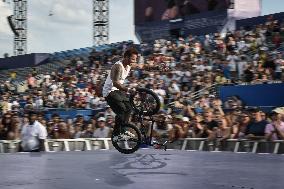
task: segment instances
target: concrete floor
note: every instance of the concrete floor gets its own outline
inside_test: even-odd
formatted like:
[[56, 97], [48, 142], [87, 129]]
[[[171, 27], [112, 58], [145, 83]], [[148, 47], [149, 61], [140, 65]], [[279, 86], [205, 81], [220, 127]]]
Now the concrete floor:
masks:
[[195, 152], [172, 150], [167, 151], [159, 150], [142, 150], [130, 155], [121, 154], [115, 150], [103, 151], [103, 150], [84, 152], [37, 153], [4, 154], [0, 154], [0, 189], [114, 189], [118, 188], [129, 189], [216, 189], [226, 189], [230, 188], [239, 189], [284, 189], [284, 155], [241, 154], [222, 152]]

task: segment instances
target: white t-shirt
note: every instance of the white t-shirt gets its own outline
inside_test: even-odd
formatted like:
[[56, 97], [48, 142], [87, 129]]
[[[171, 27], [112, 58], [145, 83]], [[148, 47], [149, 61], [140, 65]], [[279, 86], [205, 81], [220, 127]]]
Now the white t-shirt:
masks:
[[107, 138], [109, 134], [110, 130], [110, 128], [105, 126], [104, 128], [97, 128], [94, 132], [93, 137], [96, 138]]
[[22, 127], [21, 135], [22, 145], [24, 151], [28, 151], [35, 150], [39, 148], [39, 139], [46, 139], [47, 137], [47, 131], [45, 127], [40, 123], [37, 121], [35, 121], [32, 125], [26, 124]]
[[238, 57], [234, 55], [229, 55], [227, 58], [227, 59], [229, 62], [230, 71], [236, 71], [236, 62], [238, 61]]
[[244, 73], [244, 69], [245, 70], [247, 66], [247, 62], [245, 61], [241, 61], [238, 63], [238, 67], [239, 75], [240, 76]]
[[[103, 97], [107, 97], [110, 92], [112, 91], [119, 90], [119, 89], [113, 86], [113, 83], [111, 79], [111, 72], [110, 72], [107, 77], [107, 78], [103, 87]], [[123, 65], [121, 61], [119, 61], [114, 64], [114, 65], [118, 64], [122, 66], [123, 70], [122, 68], [122, 74], [119, 81], [122, 85], [123, 84], [130, 71], [130, 67], [131, 68], [129, 65], [125, 67]]]

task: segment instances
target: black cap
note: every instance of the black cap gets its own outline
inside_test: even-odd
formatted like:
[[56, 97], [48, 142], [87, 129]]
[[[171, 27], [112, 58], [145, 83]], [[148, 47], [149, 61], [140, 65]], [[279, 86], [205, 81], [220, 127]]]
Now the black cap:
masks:
[[255, 113], [260, 112], [262, 110], [257, 107], [255, 107], [251, 109], [250, 112]]

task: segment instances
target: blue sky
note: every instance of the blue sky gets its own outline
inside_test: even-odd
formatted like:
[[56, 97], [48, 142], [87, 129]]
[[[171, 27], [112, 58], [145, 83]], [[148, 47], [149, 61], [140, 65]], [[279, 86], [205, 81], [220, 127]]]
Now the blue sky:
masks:
[[273, 13], [284, 12], [284, 0], [262, 0], [262, 14], [265, 15]]
[[[92, 46], [92, 0], [29, 0], [28, 29], [28, 53], [37, 52], [46, 52], [50, 53], [58, 51], [67, 50], [77, 48]], [[134, 34], [133, 15], [134, 14], [133, 5], [134, 0], [110, 0], [110, 42], [116, 42], [126, 40], [137, 40]], [[5, 4], [0, 0], [0, 58], [6, 51], [11, 55], [13, 51], [13, 36], [7, 23], [6, 17], [12, 14], [12, 6], [6, 3]], [[284, 0], [262, 0], [262, 14], [264, 15], [279, 12], [284, 12]], [[48, 15], [51, 10], [54, 15], [50, 17]]]

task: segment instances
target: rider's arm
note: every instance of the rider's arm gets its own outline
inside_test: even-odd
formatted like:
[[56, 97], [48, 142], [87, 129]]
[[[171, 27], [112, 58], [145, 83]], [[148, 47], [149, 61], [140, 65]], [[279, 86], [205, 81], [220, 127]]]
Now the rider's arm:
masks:
[[128, 90], [128, 88], [122, 85], [119, 81], [122, 74], [122, 67], [118, 64], [117, 64], [113, 66], [111, 70], [111, 79], [113, 83], [114, 87], [118, 88], [120, 90], [127, 92]]

